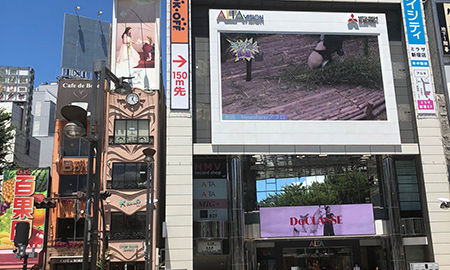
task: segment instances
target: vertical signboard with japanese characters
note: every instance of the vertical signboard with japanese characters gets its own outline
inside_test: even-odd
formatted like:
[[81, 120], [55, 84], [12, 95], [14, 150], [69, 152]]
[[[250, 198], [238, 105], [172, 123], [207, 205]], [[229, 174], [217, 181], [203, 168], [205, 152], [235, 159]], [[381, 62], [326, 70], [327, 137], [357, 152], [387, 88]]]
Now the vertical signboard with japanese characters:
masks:
[[429, 62], [428, 49], [426, 44], [424, 23], [422, 13], [422, 6], [420, 0], [403, 0], [403, 10], [408, 42], [408, 50], [411, 70], [412, 72], [412, 81], [413, 89], [417, 104], [417, 110], [418, 114], [435, 114], [433, 88], [431, 76], [431, 71]]
[[450, 30], [450, 3], [436, 3], [436, 7], [438, 16], [439, 24], [439, 31], [440, 33], [443, 50], [443, 54], [446, 55], [450, 55], [450, 42], [449, 38]]
[[193, 197], [194, 201], [194, 221], [205, 220], [217, 220], [224, 221], [228, 220], [228, 185], [226, 163], [225, 159], [194, 159], [194, 193]]
[[36, 169], [13, 169], [5, 170], [2, 186], [2, 193], [0, 215], [0, 249], [10, 249], [14, 248], [14, 237], [16, 223], [21, 222], [26, 222], [30, 223], [30, 231], [28, 247], [41, 248], [43, 245], [43, 241], [46, 211], [45, 209], [36, 209], [34, 206], [35, 202], [42, 202], [47, 195], [49, 179], [49, 168], [40, 168]]
[[171, 109], [176, 110], [190, 110], [189, 64], [189, 41], [188, 43], [189, 35], [189, 18], [188, 5], [189, 1], [185, 0], [170, 0], [170, 6], [171, 10], [170, 17], [171, 53], [171, 95]]

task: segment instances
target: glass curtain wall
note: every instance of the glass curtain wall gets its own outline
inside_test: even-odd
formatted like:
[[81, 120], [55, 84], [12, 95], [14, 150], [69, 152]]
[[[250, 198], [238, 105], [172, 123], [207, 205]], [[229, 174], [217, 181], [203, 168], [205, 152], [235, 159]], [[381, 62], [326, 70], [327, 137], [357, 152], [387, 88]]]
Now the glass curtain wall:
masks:
[[375, 206], [381, 206], [381, 201], [376, 158], [372, 156], [303, 156], [281, 155], [273, 156], [257, 155], [252, 157], [250, 166], [255, 172], [257, 207], [293, 206], [351, 204], [371, 203]]

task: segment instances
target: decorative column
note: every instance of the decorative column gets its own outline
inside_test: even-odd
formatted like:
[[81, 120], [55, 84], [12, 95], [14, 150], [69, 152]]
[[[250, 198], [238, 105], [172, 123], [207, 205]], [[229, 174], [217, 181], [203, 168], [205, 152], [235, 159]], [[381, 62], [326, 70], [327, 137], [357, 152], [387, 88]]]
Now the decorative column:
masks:
[[242, 169], [241, 158], [236, 156], [231, 158], [230, 166], [231, 170], [231, 217], [230, 246], [231, 262], [232, 266], [231, 269], [236, 270], [246, 270], [245, 251], [244, 245], [245, 231], [243, 200]]

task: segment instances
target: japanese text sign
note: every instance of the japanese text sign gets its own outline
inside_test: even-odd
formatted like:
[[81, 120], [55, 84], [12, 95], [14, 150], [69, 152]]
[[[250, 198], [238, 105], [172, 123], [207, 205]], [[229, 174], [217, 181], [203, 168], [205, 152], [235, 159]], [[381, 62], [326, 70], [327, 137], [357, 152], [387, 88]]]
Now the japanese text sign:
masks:
[[189, 22], [188, 13], [188, 0], [171, 0], [171, 43], [188, 43], [188, 20]]
[[435, 114], [433, 88], [429, 62], [428, 48], [426, 44], [424, 24], [422, 13], [422, 5], [420, 0], [403, 0], [403, 7], [405, 24], [408, 40], [408, 51], [412, 76], [413, 91], [417, 104], [417, 110], [418, 114]]
[[187, 43], [185, 44], [171, 44], [171, 57], [172, 55], [171, 64], [171, 109], [189, 109], [190, 98], [189, 97], [189, 60], [189, 47]]
[[407, 31], [408, 41], [409, 44], [425, 44], [425, 36], [423, 20], [422, 15], [421, 0], [403, 0], [403, 4], [405, 20], [406, 27]]
[[450, 53], [450, 41], [449, 37], [450, 31], [450, 12], [449, 14], [450, 8], [450, 3], [436, 3], [437, 12], [438, 16], [439, 24], [439, 31], [440, 33], [443, 50], [443, 54], [445, 55], [449, 55]]
[[43, 201], [47, 195], [49, 175], [49, 168], [41, 169], [19, 169], [5, 170], [4, 174], [2, 195], [1, 199], [0, 220], [0, 249], [12, 249], [14, 246], [13, 242], [15, 237], [15, 225], [19, 222], [26, 222], [30, 223], [30, 238], [27, 246], [38, 248], [42, 247], [45, 222], [45, 209], [36, 209], [34, 206], [35, 202]]

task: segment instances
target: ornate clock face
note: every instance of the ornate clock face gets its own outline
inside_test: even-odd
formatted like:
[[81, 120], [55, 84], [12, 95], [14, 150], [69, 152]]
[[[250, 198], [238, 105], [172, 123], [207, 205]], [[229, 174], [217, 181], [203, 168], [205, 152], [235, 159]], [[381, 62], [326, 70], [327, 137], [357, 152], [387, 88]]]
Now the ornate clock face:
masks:
[[131, 105], [135, 105], [139, 102], [139, 98], [137, 94], [135, 93], [132, 93], [128, 94], [126, 98], [126, 102]]

